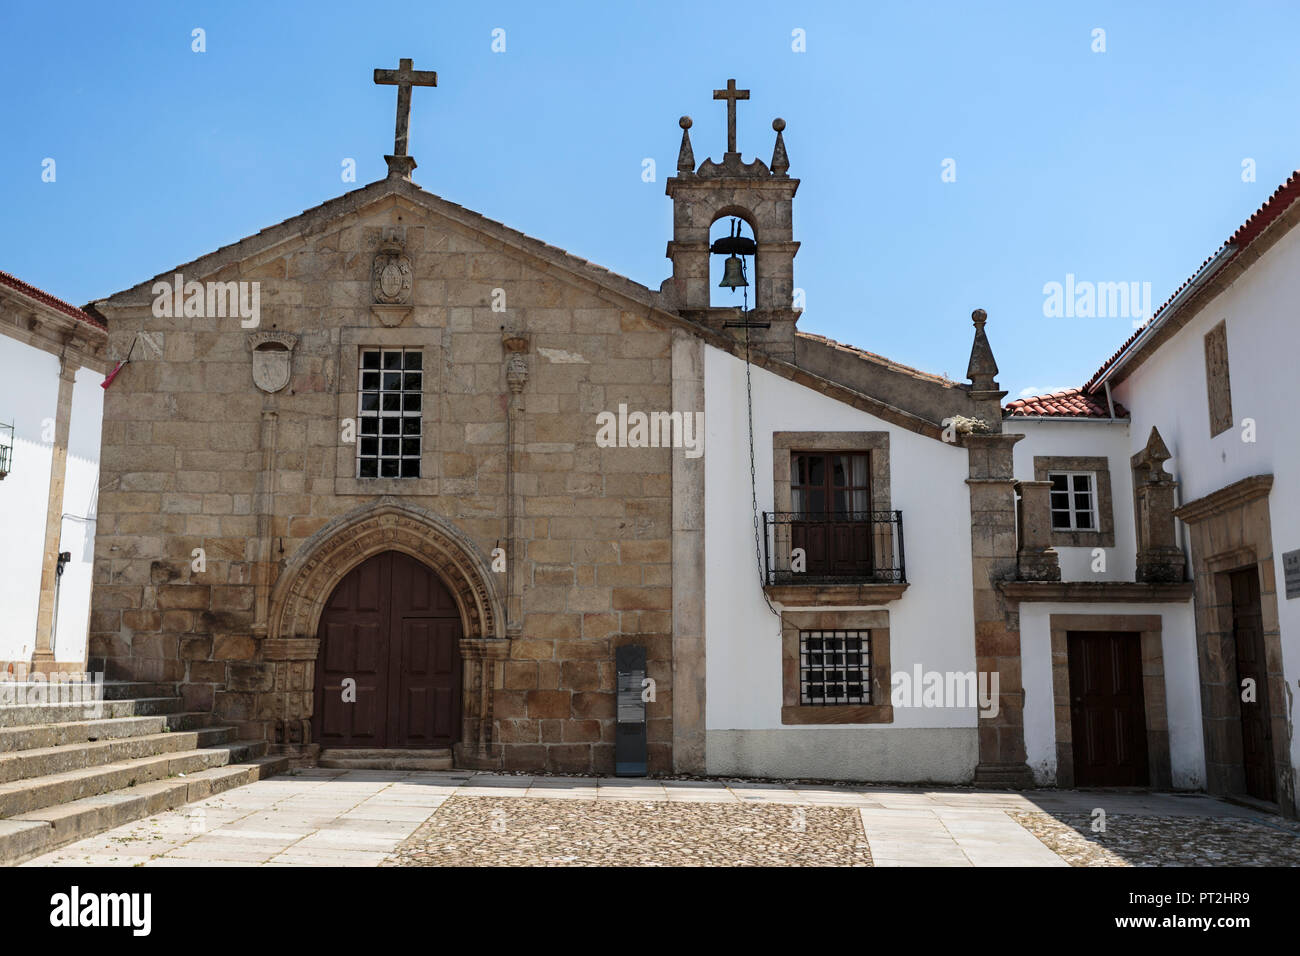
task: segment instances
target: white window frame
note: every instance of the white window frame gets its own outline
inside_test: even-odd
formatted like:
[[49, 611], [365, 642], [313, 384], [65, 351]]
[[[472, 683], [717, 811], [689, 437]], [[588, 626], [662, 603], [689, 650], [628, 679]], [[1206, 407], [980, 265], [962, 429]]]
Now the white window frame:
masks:
[[[1067, 512], [1069, 519], [1069, 527], [1058, 526], [1055, 522], [1055, 516], [1063, 511], [1051, 505], [1051, 494], [1058, 493], [1054, 488], [1049, 494], [1049, 521], [1052, 532], [1074, 532], [1095, 533], [1100, 532], [1098, 500], [1098, 484], [1096, 472], [1091, 471], [1048, 470], [1047, 477], [1050, 482], [1058, 476], [1065, 476], [1067, 480], [1069, 501]], [[1074, 489], [1074, 477], [1083, 477], [1087, 479], [1090, 505], [1088, 511], [1092, 523], [1090, 527], [1079, 527], [1077, 523], [1077, 515], [1083, 512], [1075, 506], [1074, 496], [1079, 493]]]

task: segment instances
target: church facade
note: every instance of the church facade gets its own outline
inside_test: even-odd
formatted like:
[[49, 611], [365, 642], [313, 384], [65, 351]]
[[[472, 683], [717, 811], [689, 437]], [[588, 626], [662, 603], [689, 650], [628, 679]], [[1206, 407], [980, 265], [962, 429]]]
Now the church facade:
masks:
[[[142, 331], [162, 339], [160, 354], [137, 355], [106, 391], [89, 657], [113, 678], [176, 683], [187, 702], [302, 762], [329, 750], [450, 750], [457, 767], [609, 774], [620, 733], [617, 662], [622, 647], [642, 648], [648, 772], [1014, 785], [1092, 783], [1246, 791], [1245, 772], [1291, 813], [1296, 763], [1288, 704], [1300, 650], [1280, 632], [1272, 532], [1213, 559], [1178, 536], [1207, 515], [1164, 467], [1171, 457], [1183, 469], [1183, 418], [1146, 396], [1140, 374], [1005, 409], [983, 311], [973, 313], [967, 380], [953, 382], [799, 330], [794, 304], [794, 193], [782, 119], [775, 120], [772, 159], [744, 161], [736, 145], [736, 84], [714, 94], [729, 107], [727, 152], [697, 164], [685, 116], [676, 175], [666, 185], [674, 209], [670, 277], [654, 291], [428, 193], [413, 183], [402, 105], [387, 177], [87, 307], [108, 326], [108, 355], [122, 358]], [[1235, 702], [1228, 650], [1252, 642], [1259, 631], [1258, 681], [1273, 695], [1262, 716]], [[739, 309], [711, 304], [712, 270], [726, 257], [727, 278], [754, 300]], [[716, 222], [742, 220], [753, 235], [710, 240]], [[407, 97], [422, 78], [406, 60], [391, 78]], [[1217, 577], [1255, 567], [1257, 588]], [[1253, 740], [1270, 751], [1267, 766], [1243, 756]], [[1262, 478], [1239, 497], [1258, 513]], [[1191, 482], [1200, 501], [1218, 478]], [[1131, 350], [1175, 347], [1139, 338]]]

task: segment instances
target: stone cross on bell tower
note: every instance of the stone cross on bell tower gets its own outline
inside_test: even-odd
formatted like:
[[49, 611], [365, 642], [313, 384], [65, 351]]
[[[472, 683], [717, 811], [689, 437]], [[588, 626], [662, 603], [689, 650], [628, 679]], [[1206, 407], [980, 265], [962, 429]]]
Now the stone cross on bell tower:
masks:
[[437, 74], [433, 71], [418, 71], [413, 69], [413, 61], [409, 58], [400, 58], [398, 70], [374, 69], [374, 83], [381, 85], [398, 85], [394, 153], [384, 156], [389, 168], [389, 175], [410, 179], [410, 174], [417, 165], [413, 157], [408, 155], [408, 133], [412, 86], [437, 87]]
[[727, 100], [727, 152], [732, 154], [737, 153], [737, 137], [736, 108], [738, 100], [748, 100], [750, 96], [750, 90], [738, 90], [736, 86], [736, 80], [733, 78], [728, 80], [726, 89], [713, 90], [713, 99], [718, 100]]

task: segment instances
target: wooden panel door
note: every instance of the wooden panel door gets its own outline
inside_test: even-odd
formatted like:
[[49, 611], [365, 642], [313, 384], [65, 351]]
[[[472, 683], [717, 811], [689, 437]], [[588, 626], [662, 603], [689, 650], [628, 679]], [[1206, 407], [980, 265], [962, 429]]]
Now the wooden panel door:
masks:
[[[316, 704], [313, 715], [313, 738], [323, 746], [386, 747], [386, 707], [390, 669], [388, 607], [391, 584], [389, 563], [373, 558], [354, 569], [339, 583], [326, 605], [317, 633], [321, 643], [316, 666]], [[343, 680], [355, 680], [355, 703], [343, 700]]]
[[1267, 676], [1258, 572], [1256, 566], [1229, 574], [1231, 590], [1238, 695], [1243, 692], [1243, 682], [1249, 679], [1254, 681], [1254, 701], [1241, 701], [1241, 725], [1244, 772], [1247, 794], [1261, 800], [1272, 802], [1276, 800]]
[[[461, 621], [455, 602], [436, 574], [414, 558], [395, 552], [386, 552], [364, 561], [341, 581], [328, 601], [317, 633], [322, 643], [317, 662], [313, 737], [324, 748], [446, 748], [460, 738], [460, 655]], [[347, 679], [356, 680], [355, 703], [343, 699], [342, 684]]]
[[1075, 781], [1078, 786], [1147, 786], [1149, 780], [1144, 698], [1142, 679], [1140, 634], [1127, 632], [1070, 632], [1067, 637], [1070, 697]]

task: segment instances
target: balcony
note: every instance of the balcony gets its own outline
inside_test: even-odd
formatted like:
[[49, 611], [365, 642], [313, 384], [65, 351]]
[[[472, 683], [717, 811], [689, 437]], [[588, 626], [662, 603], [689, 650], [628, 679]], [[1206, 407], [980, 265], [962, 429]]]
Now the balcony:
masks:
[[902, 511], [822, 513], [763, 513], [765, 589], [770, 597], [788, 606], [872, 605], [896, 600], [907, 588]]

